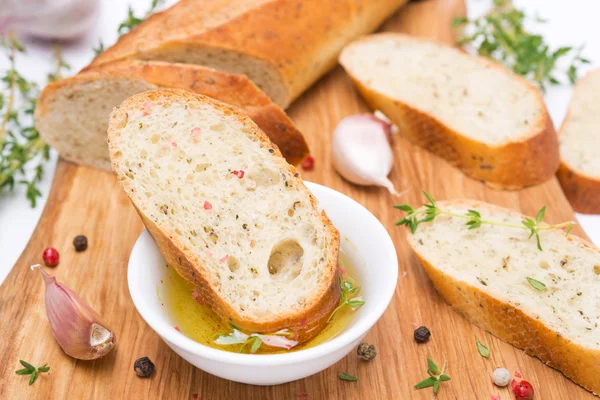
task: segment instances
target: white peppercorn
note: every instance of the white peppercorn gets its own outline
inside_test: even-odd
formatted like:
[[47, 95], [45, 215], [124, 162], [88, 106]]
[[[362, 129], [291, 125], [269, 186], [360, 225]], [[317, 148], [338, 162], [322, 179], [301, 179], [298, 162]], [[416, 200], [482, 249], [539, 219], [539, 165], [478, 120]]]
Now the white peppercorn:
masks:
[[493, 372], [492, 376], [492, 380], [494, 384], [500, 387], [504, 387], [508, 385], [511, 379], [511, 375], [509, 371], [505, 368], [498, 368]]

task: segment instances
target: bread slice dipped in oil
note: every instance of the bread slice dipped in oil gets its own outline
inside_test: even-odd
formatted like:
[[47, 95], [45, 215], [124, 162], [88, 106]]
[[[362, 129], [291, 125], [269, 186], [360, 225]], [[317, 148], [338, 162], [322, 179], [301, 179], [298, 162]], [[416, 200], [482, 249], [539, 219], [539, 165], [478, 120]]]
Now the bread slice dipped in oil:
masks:
[[324, 212], [319, 211], [317, 201], [279, 151], [251, 119], [233, 107], [206, 97], [179, 90], [154, 90], [130, 97], [112, 112], [108, 129], [109, 150], [113, 169], [168, 263], [182, 276], [196, 287], [207, 304], [225, 321], [229, 321], [245, 332], [270, 333], [285, 329], [296, 331], [300, 343], [310, 339], [324, 327], [340, 296], [337, 270], [339, 234]]
[[[439, 293], [453, 309], [484, 330], [540, 359], [546, 364], [559, 370], [573, 381], [596, 394], [600, 394], [600, 282], [600, 251], [590, 243], [571, 234], [566, 236], [563, 229], [546, 229], [539, 231], [541, 251], [528, 229], [485, 224], [470, 230], [465, 219], [438, 214], [433, 221], [420, 223], [413, 234], [408, 233], [408, 241]], [[471, 210], [479, 211], [481, 219], [521, 227], [525, 216], [517, 212], [482, 202], [470, 200], [437, 201], [437, 207], [446, 212], [464, 215]]]

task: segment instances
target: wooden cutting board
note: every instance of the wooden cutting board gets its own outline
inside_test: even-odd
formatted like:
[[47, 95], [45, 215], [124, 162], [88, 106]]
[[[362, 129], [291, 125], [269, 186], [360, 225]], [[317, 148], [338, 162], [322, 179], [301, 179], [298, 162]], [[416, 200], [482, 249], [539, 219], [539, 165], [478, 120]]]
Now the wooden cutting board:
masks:
[[[499, 192], [469, 178], [440, 159], [400, 138], [394, 138], [395, 163], [391, 176], [398, 189], [411, 189], [401, 200], [393, 199], [384, 189], [356, 187], [342, 180], [332, 168], [329, 146], [331, 133], [341, 117], [368, 110], [339, 66], [295, 103], [289, 111], [292, 117], [305, 134], [316, 160], [315, 170], [302, 173], [304, 179], [320, 183], [340, 191], [357, 200], [375, 214], [390, 232], [398, 253], [400, 273], [396, 293], [388, 310], [365, 339], [377, 347], [378, 355], [371, 363], [363, 362], [353, 353], [329, 369], [306, 379], [273, 387], [254, 387], [217, 378], [193, 367], [170, 350], [139, 316], [129, 296], [126, 279], [127, 263], [131, 249], [143, 227], [134, 210], [111, 174], [59, 161], [51, 193], [42, 217], [26, 249], [0, 289], [0, 399], [7, 399], [192, 399], [196, 393], [200, 399], [297, 399], [300, 392], [308, 393], [308, 399], [432, 399], [432, 389], [417, 391], [411, 387], [425, 377], [427, 356], [439, 362], [446, 360], [451, 381], [442, 385], [439, 399], [489, 399], [491, 394], [499, 394], [502, 399], [513, 398], [509, 390], [494, 387], [489, 377], [496, 367], [503, 366], [512, 371], [519, 370], [534, 386], [537, 399], [585, 399], [593, 396], [538, 360], [480, 330], [452, 311], [440, 298], [407, 246], [404, 229], [393, 225], [402, 215], [391, 206], [399, 201], [414, 203], [422, 201], [421, 190], [426, 189], [438, 199], [464, 197], [483, 200], [533, 214], [545, 203], [548, 207], [547, 218], [554, 223], [575, 218], [555, 179], [536, 187], [516, 192]], [[82, 296], [102, 315], [117, 333], [118, 347], [104, 358], [96, 361], [76, 361], [65, 355], [54, 340], [45, 312], [42, 278], [28, 269], [31, 264], [40, 263], [43, 249], [50, 245], [60, 250], [61, 262], [51, 273]], [[409, 4], [387, 23], [384, 29], [423, 35], [448, 44], [452, 43], [450, 24], [454, 15], [464, 14], [463, 0], [430, 0]], [[37, 365], [48, 363], [52, 369], [31, 386], [27, 386], [27, 378], [15, 375], [19, 358]], [[151, 379], [139, 379], [133, 371], [134, 360], [143, 356], [151, 357], [158, 370]], [[431, 342], [417, 346], [412, 337], [416, 325], [427, 325], [433, 333]], [[88, 235], [90, 246], [84, 253], [75, 253], [71, 242], [78, 233]], [[475, 344], [477, 338], [490, 347], [492, 357], [485, 359], [478, 354]], [[341, 381], [336, 377], [340, 371], [360, 377], [357, 383]]]

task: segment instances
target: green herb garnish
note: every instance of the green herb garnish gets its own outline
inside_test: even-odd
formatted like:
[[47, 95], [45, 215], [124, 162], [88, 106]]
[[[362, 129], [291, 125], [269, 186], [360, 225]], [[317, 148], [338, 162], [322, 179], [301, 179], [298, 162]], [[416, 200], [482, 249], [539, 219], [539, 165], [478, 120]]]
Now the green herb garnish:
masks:
[[[37, 186], [43, 177], [44, 162], [49, 159], [50, 149], [40, 136], [33, 124], [33, 115], [35, 111], [37, 96], [39, 89], [35, 82], [29, 81], [18, 72], [16, 65], [16, 53], [24, 53], [25, 49], [14, 37], [10, 36], [2, 39], [1, 46], [8, 52], [9, 68], [0, 79], [5, 85], [4, 91], [0, 93], [0, 193], [6, 191], [11, 192], [17, 183], [26, 186], [26, 197], [30, 202], [31, 206], [35, 208], [37, 199], [41, 194]], [[56, 71], [47, 77], [52, 80], [61, 78], [61, 69], [69, 67], [62, 59], [59, 48], [55, 46], [55, 56], [57, 64]]]
[[427, 373], [429, 377], [416, 384], [414, 387], [416, 389], [421, 389], [429, 387], [433, 387], [434, 394], [436, 394], [439, 388], [441, 382], [445, 382], [451, 380], [449, 376], [444, 373], [446, 366], [445, 361], [441, 371], [437, 366], [430, 358], [427, 359], [428, 366]]
[[[574, 83], [577, 79], [579, 66], [591, 62], [580, 56], [583, 46], [577, 47], [570, 46], [562, 47], [552, 50], [541, 35], [528, 32], [525, 28], [525, 21], [529, 18], [523, 11], [515, 9], [510, 0], [494, 0], [494, 9], [489, 13], [476, 19], [471, 20], [467, 18], [454, 18], [453, 27], [464, 27], [467, 34], [462, 36], [456, 43], [461, 46], [468, 45], [473, 47], [479, 55], [493, 59], [506, 65], [516, 73], [523, 76], [536, 83], [543, 91], [548, 84], [560, 84], [557, 75], [559, 61], [566, 60], [568, 67], [564, 73], [570, 82]], [[537, 18], [537, 22], [544, 23], [543, 19]]]
[[483, 224], [529, 230], [530, 234], [529, 239], [535, 235], [538, 249], [542, 251], [539, 232], [544, 230], [557, 229], [568, 227], [567, 236], [575, 223], [571, 221], [554, 225], [542, 224], [546, 209], [545, 205], [537, 213], [535, 220], [528, 217], [523, 217], [520, 225], [494, 221], [483, 219], [479, 211], [475, 210], [469, 210], [464, 214], [453, 213], [439, 208], [431, 195], [424, 191], [424, 194], [430, 202], [429, 204], [424, 204], [422, 209], [415, 209], [407, 204], [393, 206], [408, 213], [403, 219], [395, 223], [397, 225], [406, 225], [414, 234], [420, 224], [432, 221], [439, 215], [444, 215], [467, 220], [466, 224], [470, 230], [478, 228]]
[[547, 286], [543, 283], [542, 282], [532, 278], [528, 277], [526, 277], [527, 280], [531, 286], [535, 289], [539, 291], [545, 291], [547, 290]]
[[[119, 38], [136, 27], [155, 12], [157, 8], [163, 4], [165, 0], [152, 0], [151, 6], [142, 17], [137, 17], [132, 8], [129, 4], [127, 18], [119, 25], [118, 30]], [[104, 45], [100, 43], [101, 48], [103, 49]]]
[[484, 345], [478, 340], [476, 340], [477, 348], [480, 355], [485, 358], [489, 358], [490, 354], [490, 352], [489, 348]]
[[24, 368], [14, 372], [18, 375], [31, 375], [29, 382], [29, 385], [32, 385], [37, 379], [40, 373], [47, 372], [51, 369], [45, 364], [40, 367], [35, 367], [29, 363], [23, 360], [19, 360], [21, 364]]
[[360, 307], [366, 303], [359, 297], [357, 297], [360, 291], [360, 287], [354, 286], [353, 280], [350, 277], [348, 280], [342, 281], [341, 275], [339, 278], [339, 284], [341, 289], [340, 300], [340, 304], [334, 309], [329, 318], [327, 322], [331, 321], [331, 320], [337, 312], [344, 307], [348, 307], [354, 310]]
[[339, 373], [338, 376], [340, 380], [355, 382], [358, 381], [358, 378], [346, 373]]

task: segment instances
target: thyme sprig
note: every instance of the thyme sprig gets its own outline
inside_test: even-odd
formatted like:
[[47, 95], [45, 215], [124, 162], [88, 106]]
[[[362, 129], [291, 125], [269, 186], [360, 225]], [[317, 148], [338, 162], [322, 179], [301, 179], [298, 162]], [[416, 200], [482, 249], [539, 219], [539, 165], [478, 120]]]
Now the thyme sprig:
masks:
[[[127, 16], [125, 20], [121, 22], [118, 28], [118, 32], [119, 38], [127, 33], [136, 27], [146, 19], [156, 12], [160, 7], [164, 4], [165, 0], [152, 0], [149, 9], [141, 16], [137, 16], [131, 5], [128, 6], [128, 11]], [[97, 47], [92, 49], [97, 57], [102, 52], [106, 49], [105, 44], [100, 39]]]
[[446, 363], [445, 361], [441, 370], [440, 370], [433, 360], [427, 357], [427, 362], [428, 366], [427, 373], [429, 377], [421, 381], [414, 386], [415, 389], [421, 389], [429, 387], [433, 387], [434, 394], [437, 394], [441, 383], [442, 382], [450, 381], [452, 379], [445, 373]]
[[23, 360], [19, 360], [21, 364], [24, 368], [14, 372], [18, 375], [31, 375], [29, 382], [29, 385], [32, 385], [37, 379], [40, 373], [44, 373], [49, 371], [51, 369], [45, 364], [36, 368], [31, 364]]
[[[9, 62], [9, 68], [0, 79], [5, 85], [4, 91], [0, 95], [0, 112], [2, 116], [0, 124], [0, 193], [6, 191], [12, 191], [17, 183], [26, 186], [26, 196], [32, 207], [36, 206], [37, 198], [42, 195], [37, 186], [43, 177], [44, 161], [49, 159], [49, 147], [42, 139], [33, 124], [33, 115], [35, 111], [37, 96], [39, 89], [35, 82], [29, 81], [17, 70], [16, 61], [16, 54], [25, 52], [24, 46], [12, 36], [2, 38], [1, 47], [6, 50]], [[59, 49], [55, 47], [55, 56], [57, 65], [55, 73], [49, 75], [49, 79], [58, 79], [61, 75], [61, 71], [69, 66], [63, 60]], [[31, 178], [27, 178], [26, 167], [34, 170]]]
[[327, 322], [329, 322], [339, 310], [345, 307], [348, 307], [354, 310], [360, 307], [366, 303], [359, 297], [357, 297], [360, 291], [360, 287], [354, 285], [354, 281], [349, 276], [347, 280], [342, 280], [341, 276], [338, 277], [341, 291], [340, 298], [340, 302], [338, 306], [334, 309], [329, 318]]
[[[568, 66], [564, 73], [572, 84], [577, 80], [579, 67], [590, 62], [581, 56], [582, 47], [565, 46], [552, 50], [542, 35], [529, 32], [524, 27], [526, 21], [529, 17], [524, 12], [513, 7], [511, 0], [494, 0], [494, 8], [491, 12], [476, 19], [460, 18], [454, 18], [453, 27], [463, 27], [466, 34], [461, 35], [457, 42], [459, 46], [469, 45], [475, 49], [479, 55], [493, 59], [506, 65], [516, 73], [525, 77], [538, 84], [541, 89], [545, 90], [548, 84], [555, 85], [560, 83], [558, 77], [560, 60], [565, 60]], [[540, 18], [536, 18], [539, 23], [546, 22]]]
[[393, 206], [408, 213], [403, 219], [395, 223], [395, 225], [406, 225], [414, 234], [420, 224], [432, 221], [439, 215], [444, 215], [467, 220], [466, 224], [469, 229], [477, 229], [483, 224], [521, 229], [525, 229], [530, 232], [529, 239], [535, 235], [538, 249], [543, 252], [541, 244], [539, 232], [546, 230], [567, 228], [566, 235], [568, 235], [576, 223], [571, 221], [553, 225], [543, 223], [546, 210], [546, 206], [543, 206], [538, 212], [535, 218], [523, 217], [521, 224], [515, 224], [483, 219], [479, 211], [470, 208], [465, 214], [454, 213], [444, 210], [437, 206], [435, 199], [425, 191], [423, 192], [430, 204], [424, 204], [423, 208], [415, 209], [411, 206], [407, 204]]

